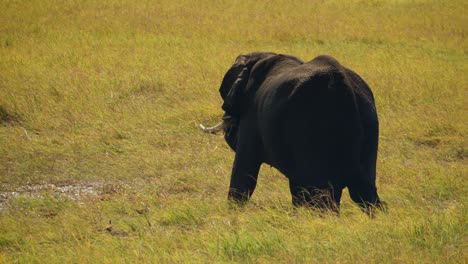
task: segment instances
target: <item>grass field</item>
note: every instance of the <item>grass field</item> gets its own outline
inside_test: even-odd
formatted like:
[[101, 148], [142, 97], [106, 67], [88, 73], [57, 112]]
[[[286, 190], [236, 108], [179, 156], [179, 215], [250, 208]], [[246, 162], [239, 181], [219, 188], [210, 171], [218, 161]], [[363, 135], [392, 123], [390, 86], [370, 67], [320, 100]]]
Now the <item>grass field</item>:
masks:
[[[240, 262], [263, 263], [466, 263], [468, 259], [467, 208], [468, 115], [467, 111], [468, 33], [467, 1], [418, 0], [242, 1], [36, 1], [0, 0], [0, 263], [199, 263]], [[223, 114], [218, 89], [224, 74], [238, 54], [254, 51], [269, 51], [290, 54], [309, 60], [320, 54], [330, 54], [362, 76], [374, 90], [381, 126], [377, 183], [381, 198], [389, 204], [389, 212], [369, 220], [344, 192], [340, 217], [292, 207], [286, 177], [266, 165], [261, 170], [257, 189], [250, 203], [243, 209], [229, 209], [226, 200], [233, 155], [221, 135], [206, 135], [197, 129], [198, 123], [215, 124]]]

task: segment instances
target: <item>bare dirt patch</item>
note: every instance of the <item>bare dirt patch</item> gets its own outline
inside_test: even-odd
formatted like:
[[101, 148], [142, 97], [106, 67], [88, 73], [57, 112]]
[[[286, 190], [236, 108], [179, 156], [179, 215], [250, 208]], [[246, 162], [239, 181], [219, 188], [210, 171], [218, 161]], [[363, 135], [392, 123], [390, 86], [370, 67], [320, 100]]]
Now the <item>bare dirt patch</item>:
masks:
[[112, 184], [100, 182], [94, 182], [90, 183], [79, 183], [59, 184], [47, 183], [31, 185], [25, 185], [16, 187], [6, 184], [0, 185], [0, 211], [5, 210], [7, 203], [13, 198], [23, 197], [24, 198], [43, 198], [46, 196], [54, 195], [80, 203], [85, 198], [107, 195], [117, 192], [119, 189], [123, 189], [127, 184], [124, 183]]

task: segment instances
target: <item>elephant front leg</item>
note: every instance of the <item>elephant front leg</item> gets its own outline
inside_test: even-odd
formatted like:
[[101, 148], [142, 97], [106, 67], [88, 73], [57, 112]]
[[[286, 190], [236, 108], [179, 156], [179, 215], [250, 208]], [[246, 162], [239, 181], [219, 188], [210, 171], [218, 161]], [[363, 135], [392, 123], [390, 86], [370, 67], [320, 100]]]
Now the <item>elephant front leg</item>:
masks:
[[240, 204], [245, 204], [252, 195], [255, 189], [257, 182], [258, 173], [260, 168], [260, 163], [244, 160], [242, 156], [236, 153], [236, 156], [233, 167], [230, 184], [228, 195], [228, 199], [232, 201], [236, 202]]
[[256, 187], [258, 174], [261, 164], [259, 153], [260, 153], [259, 144], [255, 132], [249, 129], [248, 123], [245, 121], [240, 124], [236, 147], [236, 153], [231, 176], [230, 186], [228, 194], [228, 199], [242, 204], [246, 202], [252, 195]]

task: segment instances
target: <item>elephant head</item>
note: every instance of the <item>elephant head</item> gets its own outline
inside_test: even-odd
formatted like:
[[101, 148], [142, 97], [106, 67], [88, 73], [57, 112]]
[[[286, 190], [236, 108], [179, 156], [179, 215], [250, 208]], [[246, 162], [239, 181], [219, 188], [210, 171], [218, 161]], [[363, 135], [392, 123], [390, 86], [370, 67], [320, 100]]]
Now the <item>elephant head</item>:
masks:
[[235, 151], [236, 149], [238, 126], [239, 122], [247, 108], [247, 104], [249, 103], [249, 98], [248, 94], [251, 89], [250, 86], [254, 83], [252, 74], [252, 70], [258, 62], [276, 55], [275, 53], [263, 52], [256, 52], [245, 55], [239, 55], [234, 63], [226, 73], [219, 89], [220, 94], [223, 100], [222, 109], [225, 111], [221, 122], [215, 126], [211, 127], [206, 127], [200, 124], [200, 127], [204, 132], [213, 133], [223, 130], [225, 134], [225, 139], [229, 146]]

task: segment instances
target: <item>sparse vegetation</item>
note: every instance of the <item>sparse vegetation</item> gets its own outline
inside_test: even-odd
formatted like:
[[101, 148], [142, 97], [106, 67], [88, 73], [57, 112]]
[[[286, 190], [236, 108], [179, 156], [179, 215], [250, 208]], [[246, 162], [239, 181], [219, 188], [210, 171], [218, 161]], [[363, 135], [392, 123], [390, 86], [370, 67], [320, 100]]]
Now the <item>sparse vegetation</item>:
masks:
[[[2, 0], [0, 18], [0, 262], [43, 263], [89, 262], [94, 263], [138, 262], [179, 263], [244, 262], [271, 263], [465, 263], [467, 258], [467, 99], [467, 1], [415, 0], [254, 1], [26, 1]], [[243, 209], [228, 209], [226, 198], [233, 154], [220, 135], [205, 135], [195, 127], [199, 123], [215, 124], [222, 115], [218, 88], [224, 74], [238, 54], [253, 51], [271, 51], [295, 55], [307, 61], [320, 54], [331, 54], [356, 71], [370, 84], [376, 97], [381, 127], [378, 178], [379, 195], [389, 204], [389, 212], [368, 220], [344, 193], [341, 216], [321, 215], [314, 211], [291, 208], [287, 180], [278, 172], [266, 166], [262, 168], [257, 189], [251, 202]], [[92, 186], [93, 192], [82, 191], [77, 200], [58, 187], [39, 188], [33, 186]]]

